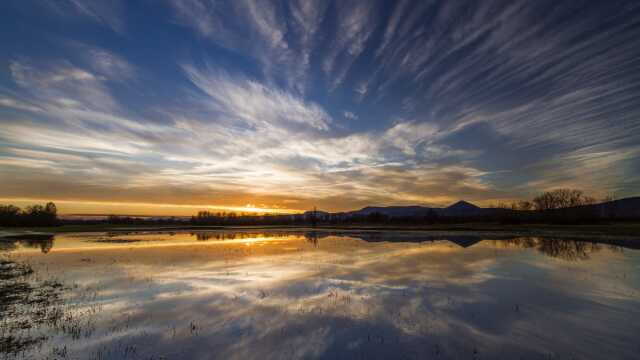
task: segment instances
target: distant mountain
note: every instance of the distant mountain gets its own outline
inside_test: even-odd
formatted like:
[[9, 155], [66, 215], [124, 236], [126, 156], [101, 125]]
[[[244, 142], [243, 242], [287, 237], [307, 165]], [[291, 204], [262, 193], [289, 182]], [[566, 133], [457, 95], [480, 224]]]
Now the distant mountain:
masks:
[[440, 210], [440, 215], [447, 216], [473, 216], [482, 215], [482, 213], [490, 209], [483, 209], [475, 205], [462, 200], [446, 208]]
[[446, 208], [447, 210], [454, 211], [476, 211], [481, 208], [471, 203], [462, 200]]
[[390, 217], [410, 217], [434, 215], [441, 216], [476, 216], [481, 215], [486, 211], [493, 213], [493, 209], [484, 209], [465, 201], [458, 201], [457, 203], [445, 208], [418, 206], [397, 206], [377, 207], [371, 206], [363, 208], [359, 210], [349, 212], [345, 215], [356, 216], [366, 216], [377, 213]]
[[[418, 206], [388, 206], [384, 207], [374, 206], [365, 207], [359, 210], [335, 214], [320, 211], [316, 212], [319, 217], [326, 217], [332, 215], [336, 215], [340, 217], [364, 217], [377, 213], [391, 218], [408, 217], [435, 216], [442, 217], [481, 217], [486, 218], [508, 216], [534, 216], [536, 212], [530, 211], [516, 211], [507, 209], [495, 208], [482, 208], [463, 200], [461, 200], [445, 208]], [[574, 208], [551, 210], [551, 214], [556, 213], [562, 216], [572, 216], [578, 218], [640, 218], [640, 197], [634, 197], [597, 204], [581, 206]], [[308, 216], [311, 212], [307, 212], [304, 216]]]
[[629, 198], [612, 201], [610, 205], [614, 207], [614, 212], [616, 207], [620, 217], [636, 218], [640, 218], [640, 197], [632, 197], [634, 198]]
[[315, 215], [320, 216], [325, 216], [330, 215], [330, 213], [325, 211], [317, 210], [312, 210], [304, 212], [305, 217], [306, 216], [311, 216], [315, 214]]
[[586, 210], [600, 218], [623, 218], [627, 219], [636, 218], [640, 218], [640, 197], [631, 197], [597, 204], [578, 207], [573, 209], [582, 211]]
[[359, 210], [350, 212], [347, 214], [358, 216], [367, 216], [371, 214], [377, 213], [385, 215], [391, 217], [409, 217], [424, 215], [428, 214], [432, 208], [420, 206], [398, 206], [378, 207], [374, 207], [370, 206]]

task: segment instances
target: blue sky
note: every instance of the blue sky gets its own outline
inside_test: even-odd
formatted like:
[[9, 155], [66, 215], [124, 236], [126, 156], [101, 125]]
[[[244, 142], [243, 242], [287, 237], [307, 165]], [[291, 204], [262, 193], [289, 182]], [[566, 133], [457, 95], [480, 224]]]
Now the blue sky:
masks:
[[636, 1], [226, 1], [201, 0], [169, 1], [10, 1], [0, 3], [0, 159], [3, 202], [55, 199], [70, 211], [139, 211], [154, 213], [186, 213], [202, 207], [236, 208], [305, 209], [315, 205], [328, 210], [354, 209], [365, 205], [412, 204], [445, 205], [461, 198], [482, 204], [530, 197], [538, 192], [560, 187], [580, 188], [597, 196], [613, 194], [619, 197], [637, 195], [640, 186], [640, 4]]

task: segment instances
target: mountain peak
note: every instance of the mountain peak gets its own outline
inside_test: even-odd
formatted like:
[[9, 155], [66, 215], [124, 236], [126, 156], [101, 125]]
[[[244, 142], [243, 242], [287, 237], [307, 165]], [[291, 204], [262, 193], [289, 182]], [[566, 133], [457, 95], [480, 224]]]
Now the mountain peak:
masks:
[[447, 209], [456, 210], [477, 210], [480, 208], [479, 207], [463, 200], [460, 200], [454, 204], [447, 207]]

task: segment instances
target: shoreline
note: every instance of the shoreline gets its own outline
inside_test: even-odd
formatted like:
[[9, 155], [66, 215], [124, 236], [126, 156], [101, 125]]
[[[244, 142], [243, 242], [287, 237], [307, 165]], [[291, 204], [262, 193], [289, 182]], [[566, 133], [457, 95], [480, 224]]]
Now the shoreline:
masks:
[[295, 225], [257, 225], [245, 226], [241, 225], [227, 226], [168, 225], [128, 225], [106, 224], [74, 225], [64, 225], [52, 227], [0, 227], [0, 238], [23, 235], [52, 235], [64, 233], [109, 232], [150, 231], [229, 231], [262, 230], [330, 231], [358, 231], [437, 232], [451, 232], [455, 233], [468, 232], [505, 233], [549, 235], [575, 234], [601, 236], [636, 236], [640, 239], [640, 222], [623, 222], [619, 223], [568, 225], [542, 224], [529, 224], [507, 225], [491, 223], [443, 224], [413, 226], [391, 225], [341, 225], [337, 226], [321, 225], [316, 227]]

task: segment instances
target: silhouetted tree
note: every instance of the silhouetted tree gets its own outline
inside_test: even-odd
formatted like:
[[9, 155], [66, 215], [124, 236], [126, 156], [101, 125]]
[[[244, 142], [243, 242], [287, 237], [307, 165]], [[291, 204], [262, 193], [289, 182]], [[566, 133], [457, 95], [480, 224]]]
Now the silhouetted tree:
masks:
[[556, 190], [545, 192], [539, 195], [532, 200], [536, 210], [546, 210], [561, 209], [591, 204], [597, 202], [594, 198], [584, 195], [583, 191], [572, 189], [556, 189]]
[[52, 202], [48, 202], [45, 206], [44, 211], [45, 221], [50, 225], [55, 225], [57, 222], [57, 209], [56, 205]]
[[601, 216], [598, 212], [597, 208], [588, 206], [597, 203], [596, 199], [590, 196], [585, 195], [583, 191], [574, 189], [557, 189], [555, 190], [546, 192], [539, 195], [533, 199], [534, 208], [541, 213], [537, 215], [546, 221], [561, 222], [582, 222], [594, 220]]
[[36, 205], [28, 206], [24, 211], [13, 205], [0, 205], [0, 226], [52, 226], [58, 224], [57, 213], [57, 209], [54, 203], [50, 202], [44, 206], [40, 205]]
[[0, 205], [0, 225], [5, 226], [18, 226], [20, 222], [21, 212], [20, 208], [13, 205]]

